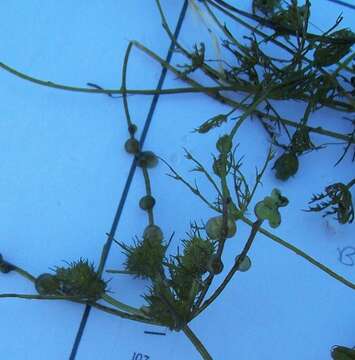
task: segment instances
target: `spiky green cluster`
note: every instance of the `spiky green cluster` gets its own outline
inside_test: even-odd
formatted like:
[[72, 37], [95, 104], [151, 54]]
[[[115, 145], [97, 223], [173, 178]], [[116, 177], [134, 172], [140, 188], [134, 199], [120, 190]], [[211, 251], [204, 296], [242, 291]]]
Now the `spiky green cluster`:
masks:
[[148, 294], [143, 296], [148, 306], [145, 310], [149, 316], [157, 321], [161, 324], [168, 327], [169, 329], [178, 331], [191, 320], [191, 304], [188, 302], [177, 298], [170, 289], [160, 282], [156, 282]]
[[182, 266], [189, 272], [194, 275], [200, 276], [206, 272], [211, 257], [215, 251], [215, 247], [213, 243], [209, 240], [205, 240], [198, 236], [194, 236], [187, 240], [183, 240], [184, 251], [182, 256], [180, 258]]
[[163, 235], [159, 227], [154, 225], [155, 226], [148, 226], [143, 235], [143, 240], [138, 240], [134, 246], [130, 246], [122, 245], [125, 251], [127, 258], [125, 264], [125, 269], [133, 273], [138, 277], [145, 278], [154, 278], [157, 274], [161, 272], [163, 259], [166, 251], [166, 247], [163, 243]]
[[55, 272], [55, 277], [61, 284], [62, 290], [66, 295], [75, 296], [92, 300], [98, 300], [104, 294], [107, 285], [99, 276], [95, 270], [94, 265], [89, 263], [88, 260], [79, 259], [79, 261], [70, 263], [68, 267], [56, 267]]
[[54, 274], [45, 273], [38, 276], [35, 282], [35, 287], [39, 294], [44, 295], [64, 295], [78, 297], [78, 298], [92, 301], [96, 301], [101, 298], [105, 291], [107, 285], [105, 281], [103, 281], [95, 270], [94, 265], [89, 263], [88, 260], [78, 259], [80, 260], [69, 263], [67, 267], [54, 267]]

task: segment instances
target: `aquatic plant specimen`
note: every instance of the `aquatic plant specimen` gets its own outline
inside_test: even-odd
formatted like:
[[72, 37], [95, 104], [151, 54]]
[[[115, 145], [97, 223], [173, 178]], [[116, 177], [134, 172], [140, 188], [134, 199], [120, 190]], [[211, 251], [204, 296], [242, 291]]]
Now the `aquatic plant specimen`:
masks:
[[[189, 324], [215, 301], [235, 276], [250, 269], [253, 261], [248, 254], [257, 236], [264, 235], [300, 256], [353, 290], [355, 285], [292, 245], [265, 229], [264, 224], [276, 228], [281, 225], [283, 207], [287, 206], [288, 200], [278, 189], [268, 190], [268, 196], [255, 199], [256, 192], [266, 171], [275, 157], [275, 147], [282, 151], [273, 164], [277, 178], [284, 181], [296, 175], [301, 164], [300, 157], [320, 147], [313, 144], [312, 134], [316, 133], [343, 141], [346, 145], [345, 155], [354, 144], [353, 133], [343, 134], [308, 125], [312, 114], [321, 108], [327, 107], [350, 113], [354, 111], [352, 71], [350, 65], [353, 58], [351, 47], [354, 43], [354, 34], [349, 29], [335, 30], [335, 26], [320, 35], [308, 33], [308, 26], [311, 6], [309, 0], [301, 7], [294, 0], [286, 7], [283, 2], [257, 0], [253, 1], [253, 13], [246, 13], [223, 1], [206, 0], [194, 4], [206, 11], [225, 37], [222, 43], [224, 51], [234, 56], [234, 64], [224, 63], [215, 68], [206, 56], [207, 44], [199, 43], [190, 50], [184, 48], [170, 30], [159, 0], [157, 4], [165, 30], [174, 42], [177, 51], [186, 56], [186, 64], [171, 65], [138, 42], [131, 42], [127, 49], [122, 74], [122, 87], [118, 90], [106, 90], [92, 84], [90, 88], [80, 89], [42, 81], [25, 76], [3, 64], [2, 68], [42, 85], [76, 91], [84, 91], [90, 93], [121, 94], [126, 117], [128, 137], [124, 147], [142, 173], [146, 194], [139, 199], [139, 207], [147, 214], [147, 226], [131, 245], [114, 239], [126, 256], [122, 269], [107, 270], [111, 274], [125, 274], [146, 279], [150, 286], [144, 296], [145, 306], [135, 308], [108, 294], [102, 261], [97, 268], [87, 260], [81, 259], [54, 268], [51, 272], [34, 276], [0, 256], [0, 271], [5, 274], [16, 272], [32, 282], [38, 295], [1, 294], [0, 297], [15, 297], [28, 299], [67, 300], [90, 305], [102, 311], [130, 320], [167, 327], [173, 331], [183, 331], [204, 359], [213, 359], [206, 347], [190, 329]], [[193, 171], [203, 176], [215, 193], [212, 200], [200, 190], [196, 183], [191, 183], [164, 160], [151, 151], [143, 148], [140, 140], [136, 138], [138, 127], [131, 121], [127, 94], [173, 94], [202, 92], [218, 101], [231, 106], [231, 110], [202, 122], [194, 131], [202, 135], [224, 127], [226, 123], [234, 121], [232, 128], [217, 139], [210, 163], [204, 164], [185, 148], [185, 159], [193, 165]], [[155, 209], [159, 198], [153, 195], [151, 173], [161, 163], [169, 168], [171, 177], [185, 186], [214, 213], [201, 224], [193, 221], [177, 252], [167, 253], [171, 238], [167, 237]], [[126, 72], [132, 48], [142, 51], [191, 86], [182, 88], [157, 90], [129, 90], [126, 85]], [[246, 180], [241, 161], [236, 154], [239, 128], [252, 116], [256, 117], [263, 126], [273, 145], [265, 156], [265, 163], [257, 172], [253, 185]], [[340, 224], [350, 223], [354, 217], [351, 189], [354, 180], [348, 184], [338, 183], [328, 186], [325, 191], [312, 199], [311, 211], [324, 211], [328, 214], [335, 214]], [[278, 100], [299, 101], [305, 104], [304, 114], [297, 122], [280, 116], [274, 104]], [[240, 41], [218, 18], [212, 9], [222, 12], [233, 21], [251, 29], [251, 35]], [[234, 240], [243, 242], [243, 250], [234, 256], [234, 262], [228, 270], [224, 262], [225, 243]], [[268, 44], [277, 45], [291, 55], [285, 59], [274, 58], [268, 51]], [[192, 77], [199, 70], [216, 85], [205, 87]], [[241, 221], [250, 226], [250, 234], [245, 238], [240, 237], [238, 229]], [[349, 355], [349, 351], [336, 347], [331, 356]], [[240, 102], [225, 94], [224, 90], [245, 96]], [[253, 200], [257, 200], [253, 215], [248, 214]], [[248, 24], [243, 18], [249, 18], [258, 23], [257, 27]], [[275, 31], [271, 37], [261, 28], [266, 27]], [[217, 280], [219, 284], [213, 293], [208, 292]], [[285, 135], [288, 143], [281, 144], [281, 135]]]

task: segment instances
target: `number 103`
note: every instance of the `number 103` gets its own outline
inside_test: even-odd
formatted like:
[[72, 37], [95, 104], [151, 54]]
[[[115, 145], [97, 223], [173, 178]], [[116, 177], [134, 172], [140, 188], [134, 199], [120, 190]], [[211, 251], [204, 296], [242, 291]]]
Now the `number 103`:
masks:
[[151, 358], [147, 355], [145, 355], [141, 353], [138, 353], [134, 352], [132, 359], [133, 360], [148, 360]]

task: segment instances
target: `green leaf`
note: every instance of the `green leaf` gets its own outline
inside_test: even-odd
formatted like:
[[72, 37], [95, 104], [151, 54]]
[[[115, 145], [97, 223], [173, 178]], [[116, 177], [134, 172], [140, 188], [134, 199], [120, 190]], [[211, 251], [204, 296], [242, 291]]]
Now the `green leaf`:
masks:
[[206, 133], [212, 129], [218, 127], [222, 125], [222, 123], [226, 122], [228, 118], [228, 116], [224, 114], [219, 114], [209, 119], [196, 129], [194, 130], [197, 132], [203, 134], [201, 133]]
[[281, 216], [279, 211], [279, 207], [285, 207], [288, 203], [288, 199], [282, 196], [280, 191], [277, 189], [273, 189], [271, 196], [264, 197], [264, 200], [257, 203], [254, 209], [255, 214], [259, 220], [268, 220], [270, 226], [274, 228], [278, 227], [281, 222]]
[[345, 56], [347, 55], [351, 48], [354, 44], [354, 38], [355, 34], [351, 30], [347, 29], [341, 29], [331, 34], [330, 37], [334, 39], [344, 40], [344, 43], [331, 43], [327, 42], [321, 43], [319, 47], [315, 50], [314, 55], [314, 61], [316, 65], [320, 67], [322, 66], [326, 67], [337, 63]]

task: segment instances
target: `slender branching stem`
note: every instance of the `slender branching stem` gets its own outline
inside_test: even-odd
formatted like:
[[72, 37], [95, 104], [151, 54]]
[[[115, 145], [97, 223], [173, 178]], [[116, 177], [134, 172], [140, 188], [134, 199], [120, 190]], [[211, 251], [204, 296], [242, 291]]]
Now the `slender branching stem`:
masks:
[[[146, 194], [148, 196], [152, 196], [151, 184], [149, 175], [148, 171], [146, 167], [143, 167], [142, 170], [145, 184]], [[153, 207], [150, 207], [147, 211], [149, 225], [154, 225], [154, 216]]]
[[33, 275], [21, 268], [17, 266], [16, 265], [13, 271], [14, 271], [25, 278], [33, 283], [34, 283], [36, 279]]
[[188, 338], [198, 351], [204, 360], [213, 360], [212, 356], [210, 355], [205, 347], [195, 334], [188, 325], [185, 325], [182, 330]]
[[79, 92], [91, 94], [104, 94], [108, 95], [117, 94], [121, 95], [125, 93], [131, 95], [153, 95], [157, 94], [164, 95], [180, 94], [189, 93], [199, 93], [209, 91], [233, 90], [233, 87], [229, 86], [223, 86], [205, 87], [201, 86], [200, 88], [193, 87], [189, 88], [188, 87], [168, 89], [163, 89], [159, 90], [155, 89], [128, 89], [124, 90], [120, 89], [110, 89], [88, 88], [72, 86], [56, 83], [51, 81], [47, 81], [32, 77], [13, 68], [5, 64], [0, 62], [0, 68], [18, 77], [36, 84], [47, 87], [62, 90], [74, 92]]
[[[173, 73], [181, 80], [195, 88], [203, 89], [204, 87], [200, 83], [178, 70], [156, 54], [135, 40], [134, 45], [139, 49]], [[216, 88], [211, 87], [206, 89], [202, 92], [224, 104], [229, 105], [234, 108], [237, 108], [244, 111], [248, 110], [249, 106], [235, 100], [222, 95]], [[311, 132], [330, 137], [355, 144], [355, 139], [347, 135], [324, 129], [321, 127], [312, 127], [307, 125], [306, 129]], [[280, 120], [286, 125], [295, 128], [299, 128], [299, 122], [268, 114], [255, 108], [251, 115], [255, 115], [261, 119], [268, 119], [274, 122], [278, 122]]]
[[[262, 227], [257, 230], [262, 234], [281, 245], [290, 250], [299, 256], [300, 256], [312, 264], [332, 277], [345, 285], [350, 288], [354, 290], [355, 288], [355, 284], [336, 273], [326, 266], [316, 260], [295, 246], [278, 237]], [[253, 226], [253, 222], [246, 217], [242, 217], [241, 220], [250, 226]]]
[[127, 123], [129, 129], [132, 125], [131, 117], [130, 115], [127, 97], [126, 81], [127, 75], [127, 70], [129, 59], [129, 58], [133, 44], [130, 42], [126, 50], [123, 66], [122, 71], [122, 85], [121, 85], [123, 104], [124, 106], [125, 116]]
[[144, 317], [146, 317], [144, 313], [140, 310], [138, 309], [123, 303], [107, 294], [108, 293], [104, 293], [102, 296], [102, 300], [106, 301], [106, 302], [122, 311], [133, 314], [138, 315]]
[[253, 223], [250, 235], [240, 255], [233, 266], [230, 270], [225, 278], [219, 287], [215, 291], [210, 298], [205, 301], [199, 309], [195, 312], [194, 317], [195, 317], [207, 308], [222, 292], [231, 280], [236, 272], [237, 272], [248, 253], [257, 234], [262, 223], [262, 220], [258, 220]]

